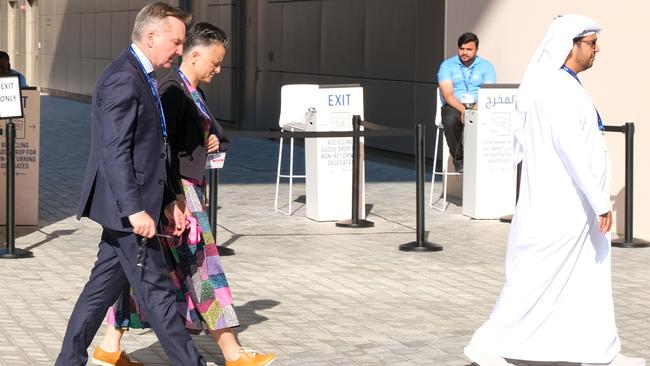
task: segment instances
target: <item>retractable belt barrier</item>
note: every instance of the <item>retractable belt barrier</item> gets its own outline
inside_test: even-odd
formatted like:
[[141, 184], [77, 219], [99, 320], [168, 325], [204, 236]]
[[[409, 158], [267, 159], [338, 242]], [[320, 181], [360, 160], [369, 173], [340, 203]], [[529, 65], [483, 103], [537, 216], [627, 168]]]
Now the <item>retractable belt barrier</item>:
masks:
[[28, 258], [33, 257], [32, 251], [20, 249], [15, 247], [15, 173], [15, 164], [16, 156], [15, 152], [16, 132], [16, 124], [10, 117], [5, 125], [6, 149], [6, 239], [6, 247], [0, 250], [0, 259], [9, 259]]
[[[316, 138], [349, 137], [353, 138], [352, 166], [353, 170], [352, 179], [352, 210], [351, 219], [337, 222], [335, 226], [359, 228], [375, 226], [373, 222], [359, 218], [359, 204], [360, 166], [359, 162], [360, 156], [360, 145], [359, 141], [361, 137], [389, 137], [415, 135], [416, 174], [417, 194], [416, 200], [417, 216], [416, 241], [400, 245], [398, 250], [407, 251], [439, 251], [444, 248], [436, 244], [429, 243], [424, 240], [424, 124], [417, 124], [415, 132], [411, 129], [387, 127], [368, 121], [361, 121], [360, 115], [354, 115], [353, 120], [353, 131], [302, 131], [298, 132], [286, 131], [228, 131], [229, 137], [256, 138]], [[210, 194], [210, 206], [216, 208], [216, 195]], [[215, 216], [212, 220], [216, 220], [216, 209], [211, 209], [211, 214]], [[362, 132], [359, 127], [365, 127]]]
[[623, 125], [619, 126], [604, 126], [604, 131], [609, 132], [619, 132], [625, 134], [625, 205], [624, 210], [625, 214], [624, 227], [624, 237], [612, 240], [612, 246], [624, 248], [642, 248], [649, 247], [650, 243], [644, 240], [633, 237], [633, 184], [634, 144], [634, 135], [635, 127], [633, 122], [627, 122]]

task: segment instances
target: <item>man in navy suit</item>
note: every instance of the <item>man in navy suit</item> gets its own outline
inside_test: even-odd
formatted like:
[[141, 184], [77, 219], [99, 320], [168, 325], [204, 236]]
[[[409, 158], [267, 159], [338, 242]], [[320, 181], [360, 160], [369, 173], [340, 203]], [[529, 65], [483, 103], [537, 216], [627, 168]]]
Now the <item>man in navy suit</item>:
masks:
[[[167, 161], [166, 126], [153, 72], [155, 68], [169, 68], [174, 58], [181, 55], [189, 15], [164, 3], [152, 3], [141, 9], [135, 20], [131, 46], [110, 64], [97, 80], [92, 107], [92, 143], [77, 217], [87, 217], [100, 224], [103, 230], [95, 265], [70, 317], [60, 354], [56, 362], [57, 366], [85, 365], [88, 358], [87, 349], [101, 324], [109, 307], [128, 284], [133, 288], [138, 305], [145, 308], [149, 321], [173, 366], [205, 365], [205, 361], [194, 346], [177, 313], [171, 278], [166, 271], [159, 243], [155, 236], [157, 227], [163, 208], [168, 217], [180, 225], [179, 232], [184, 229], [182, 204], [177, 205], [167, 181]], [[133, 365], [124, 355], [118, 355], [115, 360], [105, 364]]]

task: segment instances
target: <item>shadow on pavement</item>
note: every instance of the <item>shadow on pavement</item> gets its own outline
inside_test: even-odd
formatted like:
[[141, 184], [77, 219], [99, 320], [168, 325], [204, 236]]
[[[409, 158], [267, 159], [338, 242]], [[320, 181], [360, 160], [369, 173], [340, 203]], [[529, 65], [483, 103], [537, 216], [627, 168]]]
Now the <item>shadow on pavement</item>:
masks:
[[[270, 309], [281, 304], [279, 301], [268, 299], [261, 299], [249, 301], [243, 305], [234, 307], [241, 325], [235, 329], [235, 334], [241, 334], [250, 327], [268, 320], [268, 317], [258, 314], [258, 311]], [[209, 364], [223, 365], [225, 362], [218, 347], [214, 342], [210, 335], [202, 334], [192, 337], [196, 347], [198, 348]], [[166, 360], [167, 358], [159, 342], [155, 342], [149, 346], [135, 351], [129, 354], [136, 360], [145, 360], [153, 353]], [[138, 330], [139, 334], [151, 332], [150, 328], [145, 330]]]

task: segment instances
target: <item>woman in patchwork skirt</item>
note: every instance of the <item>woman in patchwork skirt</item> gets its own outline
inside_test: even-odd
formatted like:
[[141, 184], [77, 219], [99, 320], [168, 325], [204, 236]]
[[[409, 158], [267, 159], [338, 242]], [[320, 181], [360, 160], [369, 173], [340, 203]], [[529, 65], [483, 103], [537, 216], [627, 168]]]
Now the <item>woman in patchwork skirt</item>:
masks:
[[[276, 359], [274, 353], [262, 354], [240, 346], [232, 330], [239, 324], [233, 305], [233, 300], [204, 207], [204, 172], [219, 151], [224, 151], [228, 142], [221, 127], [209, 110], [203, 93], [197, 85], [210, 82], [214, 75], [219, 74], [229, 40], [222, 30], [208, 23], [197, 23], [187, 31], [184, 47], [183, 61], [179, 68], [172, 71], [158, 85], [165, 117], [171, 154], [169, 174], [176, 185], [170, 188], [177, 194], [177, 202], [185, 202], [186, 210], [187, 228], [179, 237], [173, 222], [164, 230], [168, 237], [160, 238], [177, 296], [177, 310], [190, 334], [209, 333], [222, 350], [227, 366], [268, 365]], [[92, 361], [99, 365], [143, 365], [129, 359], [119, 346], [123, 331], [129, 328], [147, 327], [145, 310], [139, 309], [127, 288], [123, 294], [109, 311], [108, 318], [109, 326], [104, 339], [93, 355]]]

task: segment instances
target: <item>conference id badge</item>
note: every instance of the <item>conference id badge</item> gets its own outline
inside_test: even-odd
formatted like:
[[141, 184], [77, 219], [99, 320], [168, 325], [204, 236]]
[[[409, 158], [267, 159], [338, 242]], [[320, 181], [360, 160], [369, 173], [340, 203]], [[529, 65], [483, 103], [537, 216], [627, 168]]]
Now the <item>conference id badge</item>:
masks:
[[221, 152], [217, 153], [211, 153], [207, 155], [206, 164], [205, 169], [221, 169], [223, 166], [225, 161], [226, 153], [224, 152]]
[[461, 103], [464, 104], [474, 104], [475, 102], [473, 94], [469, 93], [465, 93], [461, 95]]

